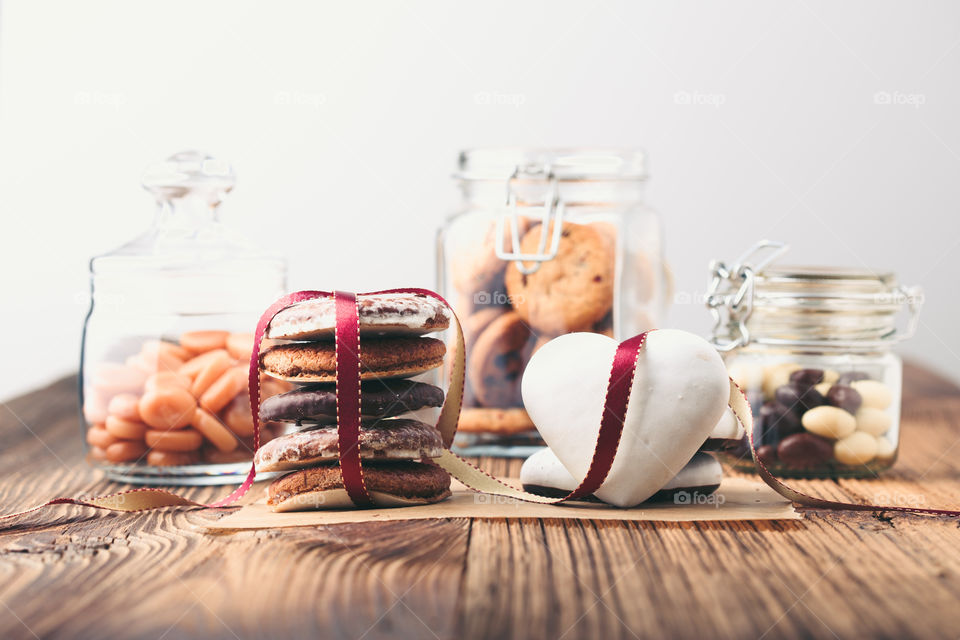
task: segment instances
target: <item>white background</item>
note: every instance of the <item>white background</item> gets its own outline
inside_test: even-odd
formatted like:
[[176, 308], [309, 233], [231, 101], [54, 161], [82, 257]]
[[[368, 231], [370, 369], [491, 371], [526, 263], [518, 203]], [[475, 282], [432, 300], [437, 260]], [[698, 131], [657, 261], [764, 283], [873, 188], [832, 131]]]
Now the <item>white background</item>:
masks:
[[[682, 293], [703, 292], [709, 258], [732, 258], [762, 236], [791, 242], [792, 260], [896, 270], [904, 282], [924, 285], [928, 300], [919, 334], [901, 350], [959, 380], [960, 248], [960, 4], [947, 2], [535, 2], [240, 3], [236, 2], [47, 2], [3, 1], [0, 34], [0, 277], [2, 284], [0, 398], [22, 391], [76, 368], [87, 287], [87, 259], [137, 235], [151, 221], [152, 201], [138, 186], [143, 166], [182, 148], [200, 147], [234, 163], [240, 182], [224, 209], [224, 219], [290, 259], [290, 287], [366, 289], [434, 284], [434, 231], [458, 200], [450, 178], [459, 148], [498, 145], [643, 147], [651, 157], [649, 200], [663, 214], [669, 255]], [[702, 332], [708, 328], [707, 314], [698, 304], [675, 305], [670, 324]]]

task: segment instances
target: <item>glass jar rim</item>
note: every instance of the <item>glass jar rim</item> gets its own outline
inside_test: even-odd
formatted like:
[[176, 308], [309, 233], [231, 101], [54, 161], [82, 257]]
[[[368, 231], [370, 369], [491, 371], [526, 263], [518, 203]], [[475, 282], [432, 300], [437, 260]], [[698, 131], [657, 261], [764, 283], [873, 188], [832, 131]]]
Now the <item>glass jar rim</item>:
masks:
[[542, 181], [553, 178], [559, 181], [644, 181], [648, 178], [646, 153], [638, 149], [594, 148], [542, 148], [501, 147], [497, 148], [475, 148], [461, 151], [458, 157], [458, 168], [453, 177], [462, 181], [503, 181], [514, 180]]

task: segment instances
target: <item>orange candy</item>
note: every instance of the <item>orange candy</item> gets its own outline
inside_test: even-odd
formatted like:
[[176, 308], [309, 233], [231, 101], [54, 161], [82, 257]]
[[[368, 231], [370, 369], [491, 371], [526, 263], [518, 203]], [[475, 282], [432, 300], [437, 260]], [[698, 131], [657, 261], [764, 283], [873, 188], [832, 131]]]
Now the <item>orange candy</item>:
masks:
[[189, 377], [173, 372], [166, 371], [156, 373], [147, 378], [144, 387], [145, 391], [150, 391], [160, 387], [178, 387], [189, 390], [192, 384], [192, 382]]
[[181, 346], [192, 353], [197, 354], [206, 352], [215, 349], [222, 349], [226, 346], [226, 342], [229, 335], [228, 331], [211, 330], [206, 331], [192, 331], [181, 334], [180, 339]]
[[178, 387], [158, 387], [142, 395], [139, 404], [139, 409], [142, 421], [151, 427], [159, 429], [180, 429], [189, 425], [196, 407], [196, 401], [189, 391]]
[[229, 357], [229, 353], [223, 349], [216, 349], [197, 356], [187, 361], [179, 368], [178, 373], [193, 379], [212, 361], [224, 356]]
[[106, 454], [106, 450], [100, 447], [95, 446], [91, 446], [88, 453], [88, 457], [94, 460], [103, 461], [107, 460]]
[[107, 459], [112, 462], [132, 462], [137, 461], [145, 455], [147, 451], [146, 446], [141, 442], [122, 440], [110, 445], [105, 449], [105, 455]]
[[109, 403], [107, 409], [108, 413], [112, 416], [126, 420], [133, 421], [140, 421], [140, 417], [138, 405], [139, 401], [139, 396], [128, 393], [123, 393], [113, 397]]
[[156, 450], [152, 450], [147, 453], [146, 461], [150, 466], [177, 466], [194, 464], [198, 462], [198, 457], [195, 452], [180, 452]]
[[218, 449], [222, 451], [232, 451], [237, 447], [238, 443], [236, 437], [232, 434], [230, 430], [219, 421], [216, 416], [202, 408], [197, 407], [193, 418], [192, 425], [208, 440]]
[[233, 361], [225, 351], [218, 350], [210, 353], [217, 353], [217, 357], [212, 357], [204, 367], [197, 375], [193, 382], [191, 389], [192, 394], [197, 397], [201, 397], [204, 392], [226, 371], [231, 367]]
[[87, 443], [93, 447], [97, 447], [101, 449], [105, 449], [119, 440], [107, 431], [102, 424], [92, 426], [87, 430], [86, 437]]
[[246, 333], [231, 333], [226, 340], [226, 349], [232, 357], [243, 362], [249, 362], [253, 350], [254, 334]]
[[148, 428], [143, 422], [128, 420], [112, 415], [107, 418], [105, 425], [106, 431], [116, 438], [127, 440], [143, 440]]
[[218, 412], [246, 387], [246, 373], [241, 367], [233, 367], [224, 372], [200, 397], [200, 406], [212, 413]]
[[193, 429], [188, 429], [165, 431], [151, 429], [146, 431], [146, 444], [153, 449], [177, 452], [182, 452], [193, 451], [199, 448], [203, 444], [203, 439], [200, 433]]

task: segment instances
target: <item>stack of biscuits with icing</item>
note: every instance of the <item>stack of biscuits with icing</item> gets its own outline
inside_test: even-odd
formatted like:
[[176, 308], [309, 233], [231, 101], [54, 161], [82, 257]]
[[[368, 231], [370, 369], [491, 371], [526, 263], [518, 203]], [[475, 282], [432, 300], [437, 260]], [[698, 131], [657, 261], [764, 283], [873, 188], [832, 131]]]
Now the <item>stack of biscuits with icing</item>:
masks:
[[[396, 293], [357, 296], [360, 335], [361, 421], [359, 444], [365, 487], [377, 507], [435, 503], [449, 496], [450, 475], [428, 461], [442, 453], [443, 443], [437, 428], [415, 417], [415, 412], [443, 405], [444, 395], [442, 388], [409, 379], [441, 366], [447, 349], [443, 341], [425, 335], [449, 328], [450, 314], [441, 302], [419, 293]], [[260, 420], [290, 422], [299, 429], [268, 442], [255, 453], [257, 472], [288, 472], [270, 483], [267, 501], [276, 512], [353, 506], [343, 486], [338, 457], [335, 330], [336, 317], [333, 297], [300, 302], [279, 312], [270, 323], [264, 336], [273, 342], [259, 357], [263, 373], [302, 386], [263, 402]]]

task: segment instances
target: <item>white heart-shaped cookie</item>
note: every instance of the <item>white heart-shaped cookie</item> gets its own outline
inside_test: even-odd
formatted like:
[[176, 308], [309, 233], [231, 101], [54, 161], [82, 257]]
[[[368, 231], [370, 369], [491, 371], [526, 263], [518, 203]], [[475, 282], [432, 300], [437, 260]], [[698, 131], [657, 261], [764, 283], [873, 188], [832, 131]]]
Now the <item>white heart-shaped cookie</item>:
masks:
[[[729, 396], [728, 376], [722, 360], [714, 348], [699, 336], [681, 330], [657, 330], [649, 333], [638, 359], [621, 440], [607, 479], [594, 494], [605, 502], [624, 507], [634, 506], [644, 501], [669, 482], [690, 460], [723, 416]], [[542, 346], [530, 360], [523, 375], [521, 389], [525, 407], [544, 440], [575, 479], [582, 480], [588, 471], [597, 440], [611, 368], [618, 343], [612, 339], [595, 333], [574, 333], [561, 336]]]

